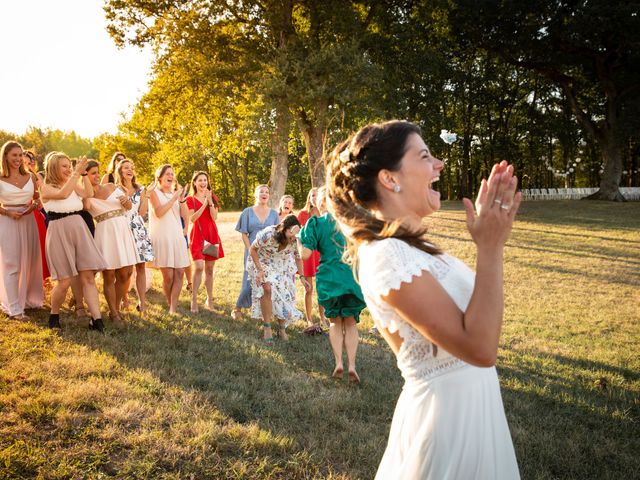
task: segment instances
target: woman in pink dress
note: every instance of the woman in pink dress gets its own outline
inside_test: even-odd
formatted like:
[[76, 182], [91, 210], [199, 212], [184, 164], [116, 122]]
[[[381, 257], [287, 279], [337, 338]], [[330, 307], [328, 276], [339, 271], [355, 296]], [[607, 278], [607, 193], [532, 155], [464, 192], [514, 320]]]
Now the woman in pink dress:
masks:
[[[313, 281], [320, 263], [320, 253], [315, 249], [309, 258], [303, 260], [304, 276], [310, 287], [305, 293], [305, 310], [307, 326], [310, 329], [315, 326], [312, 315], [313, 299]], [[304, 227], [309, 218], [320, 215], [316, 202], [318, 189], [314, 187], [308, 193], [305, 207], [299, 212], [298, 217], [301, 227]], [[319, 305], [320, 326], [326, 325], [326, 319], [324, 313], [324, 307]], [[316, 330], [309, 330], [310, 333], [319, 332], [316, 326]]]
[[44, 299], [42, 272], [42, 265], [36, 220], [32, 214], [39, 207], [36, 176], [28, 171], [23, 162], [23, 150], [20, 144], [11, 140], [4, 144], [0, 151], [0, 285], [0, 308], [11, 317], [25, 318], [24, 309], [42, 307]]
[[[197, 294], [202, 280], [203, 270], [205, 275], [205, 287], [207, 296], [206, 303], [206, 309], [213, 310], [213, 285], [215, 261], [225, 256], [216, 224], [217, 217], [219, 210], [219, 202], [217, 196], [212, 192], [208, 174], [202, 170], [194, 173], [191, 183], [191, 194], [186, 200], [186, 204], [189, 211], [189, 220], [191, 224], [189, 239], [189, 248], [195, 267], [193, 274], [192, 289], [191, 312], [198, 312]], [[209, 243], [218, 245], [218, 258], [203, 254], [202, 250], [205, 240]]]
[[[46, 255], [52, 278], [58, 282], [51, 292], [51, 310], [49, 321], [50, 328], [60, 328], [59, 311], [73, 278], [79, 276], [84, 298], [92, 318], [90, 326], [93, 330], [103, 331], [103, 326], [97, 289], [95, 282], [95, 272], [106, 269], [106, 263], [96, 245], [87, 225], [81, 216], [83, 205], [82, 199], [93, 195], [93, 189], [86, 174], [87, 159], [79, 159], [73, 169], [69, 157], [61, 152], [50, 152], [45, 159], [45, 179], [41, 191], [41, 197], [49, 219], [46, 242]], [[83, 178], [83, 186], [79, 184], [79, 178]]]

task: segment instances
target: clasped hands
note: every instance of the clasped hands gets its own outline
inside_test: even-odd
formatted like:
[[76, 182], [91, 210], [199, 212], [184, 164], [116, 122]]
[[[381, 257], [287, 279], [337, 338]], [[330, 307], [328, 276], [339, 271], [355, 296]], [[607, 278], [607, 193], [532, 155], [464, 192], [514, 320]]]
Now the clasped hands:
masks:
[[488, 180], [483, 179], [480, 188], [474, 207], [470, 199], [465, 198], [463, 202], [466, 212], [466, 223], [472, 238], [479, 248], [502, 247], [509, 236], [515, 216], [522, 200], [522, 193], [516, 192], [517, 186], [517, 177], [513, 175], [514, 170], [512, 165], [503, 161], [494, 165]]

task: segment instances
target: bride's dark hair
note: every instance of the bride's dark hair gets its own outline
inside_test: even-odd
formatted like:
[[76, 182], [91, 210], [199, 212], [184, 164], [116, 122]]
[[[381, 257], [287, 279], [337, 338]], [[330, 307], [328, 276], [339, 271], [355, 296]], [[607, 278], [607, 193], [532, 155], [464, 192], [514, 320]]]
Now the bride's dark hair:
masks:
[[379, 219], [371, 212], [370, 208], [378, 205], [379, 200], [376, 187], [378, 172], [383, 169], [394, 171], [399, 170], [401, 160], [405, 153], [407, 140], [411, 134], [422, 135], [419, 127], [407, 121], [392, 120], [383, 123], [367, 125], [338, 145], [329, 156], [327, 164], [327, 208], [338, 222], [348, 242], [348, 256], [355, 260], [358, 246], [364, 242], [389, 238], [396, 238], [430, 254], [438, 254], [442, 252], [426, 239], [427, 228], [409, 229], [400, 219], [390, 222]]

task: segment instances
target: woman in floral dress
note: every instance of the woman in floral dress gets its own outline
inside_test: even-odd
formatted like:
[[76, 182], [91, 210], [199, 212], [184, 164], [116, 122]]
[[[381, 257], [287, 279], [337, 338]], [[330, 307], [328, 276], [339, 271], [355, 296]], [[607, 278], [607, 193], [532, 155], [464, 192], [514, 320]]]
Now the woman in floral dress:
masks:
[[136, 180], [134, 164], [130, 159], [125, 159], [120, 161], [116, 169], [116, 181], [127, 193], [132, 204], [132, 208], [127, 211], [130, 227], [132, 231], [137, 249], [138, 257], [138, 262], [135, 267], [136, 288], [139, 301], [137, 308], [142, 315], [146, 308], [146, 267], [145, 263], [154, 260], [154, 256], [153, 249], [149, 235], [144, 223], [143, 216], [147, 214], [148, 206], [146, 192], [142, 186], [138, 184]]
[[295, 307], [295, 297], [294, 278], [291, 273], [294, 264], [306, 290], [310, 287], [303, 275], [303, 265], [296, 247], [296, 235], [300, 229], [300, 225], [295, 215], [287, 215], [280, 224], [268, 227], [259, 232], [251, 246], [247, 263], [247, 270], [252, 288], [252, 303], [251, 310], [252, 318], [263, 320], [264, 338], [268, 344], [273, 342], [271, 323], [272, 316], [277, 319], [279, 326], [279, 337], [284, 340], [288, 339], [285, 328], [289, 323], [302, 318], [303, 314]]

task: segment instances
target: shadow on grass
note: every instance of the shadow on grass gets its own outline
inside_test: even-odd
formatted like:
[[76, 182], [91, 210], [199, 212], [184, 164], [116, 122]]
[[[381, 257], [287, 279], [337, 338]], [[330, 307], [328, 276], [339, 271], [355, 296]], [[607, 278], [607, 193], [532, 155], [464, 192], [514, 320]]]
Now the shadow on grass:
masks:
[[[376, 337], [365, 335], [359, 350], [358, 365], [363, 384], [359, 387], [331, 379], [333, 356], [326, 336], [305, 337], [298, 328], [291, 328], [289, 343], [277, 341], [274, 347], [267, 347], [260, 338], [259, 329], [252, 320], [234, 321], [217, 313], [202, 312], [177, 317], [161, 316], [134, 322], [127, 332], [109, 332], [103, 337], [78, 335], [73, 341], [110, 354], [127, 369], [141, 369], [151, 373], [164, 383], [176, 386], [185, 391], [195, 391], [214, 409], [219, 411], [228, 419], [243, 425], [255, 424], [272, 436], [290, 439], [292, 447], [274, 450], [270, 455], [279, 457], [280, 463], [287, 463], [296, 452], [308, 455], [322, 474], [340, 474], [348, 478], [372, 478], [385, 447], [390, 422], [402, 382], [392, 354], [384, 342]], [[245, 454], [243, 445], [238, 444], [236, 450], [229, 444], [225, 455], [242, 458]], [[161, 296], [151, 291], [148, 300], [152, 304], [161, 303]], [[186, 307], [186, 302], [181, 303], [182, 312]]]
[[[503, 397], [523, 479], [609, 479], [632, 478], [640, 467], [637, 451], [640, 445], [636, 430], [640, 412], [635, 389], [629, 384], [640, 379], [638, 372], [595, 361], [537, 352], [520, 352], [511, 352], [515, 357], [499, 363]], [[521, 361], [528, 356], [533, 362]]]

